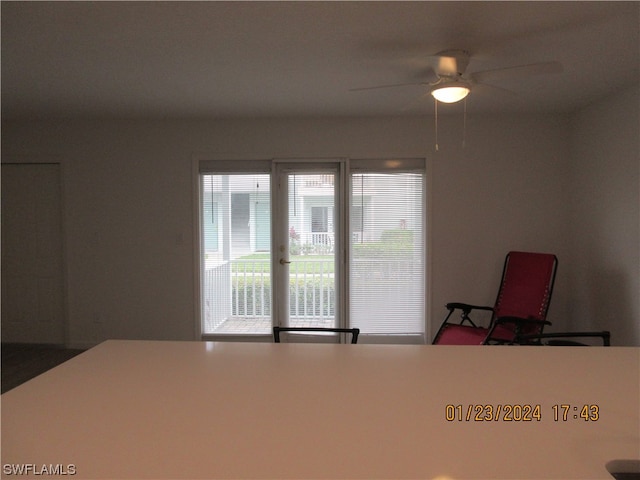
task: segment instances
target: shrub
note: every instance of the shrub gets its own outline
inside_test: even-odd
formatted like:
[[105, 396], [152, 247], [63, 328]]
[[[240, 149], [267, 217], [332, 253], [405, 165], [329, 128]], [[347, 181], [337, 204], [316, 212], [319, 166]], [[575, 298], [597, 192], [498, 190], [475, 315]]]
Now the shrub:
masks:
[[354, 244], [354, 255], [357, 257], [397, 257], [406, 256], [412, 254], [414, 240], [413, 231], [401, 229], [393, 229], [382, 231], [380, 242], [370, 242]]

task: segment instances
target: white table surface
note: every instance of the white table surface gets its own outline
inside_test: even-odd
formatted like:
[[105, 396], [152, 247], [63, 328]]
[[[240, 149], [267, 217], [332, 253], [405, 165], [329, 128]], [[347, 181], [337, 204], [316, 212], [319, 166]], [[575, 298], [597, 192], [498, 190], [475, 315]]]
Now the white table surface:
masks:
[[[75, 478], [283, 478], [558, 479], [611, 479], [604, 465], [611, 459], [640, 459], [640, 348], [414, 346], [124, 341], [105, 342], [46, 373], [2, 395], [2, 470], [25, 464], [36, 470], [51, 466], [73, 467]], [[502, 415], [496, 421], [446, 421], [447, 404], [461, 405], [464, 418], [469, 405], [540, 405], [541, 421], [506, 421]], [[599, 405], [598, 421], [575, 420], [571, 409], [567, 421], [554, 421], [553, 408], [555, 404]]]

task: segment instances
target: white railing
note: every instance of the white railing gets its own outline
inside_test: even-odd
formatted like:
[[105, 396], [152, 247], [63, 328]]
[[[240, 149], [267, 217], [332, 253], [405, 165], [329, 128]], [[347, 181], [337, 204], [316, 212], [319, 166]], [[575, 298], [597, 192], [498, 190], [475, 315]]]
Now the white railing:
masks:
[[202, 280], [202, 303], [203, 325], [204, 333], [210, 333], [214, 331], [228, 319], [231, 315], [231, 306], [229, 302], [219, 301], [223, 298], [230, 298], [231, 294], [231, 266], [230, 262], [224, 262], [214, 267], [206, 268]]
[[[224, 262], [205, 270], [203, 277], [203, 297], [204, 333], [212, 333], [227, 321], [235, 319], [266, 319], [271, 317], [271, 281], [269, 260], [237, 259]], [[333, 260], [315, 259], [311, 256], [307, 259], [295, 259], [290, 266], [290, 321], [301, 321], [328, 322], [335, 318], [335, 305], [336, 301], [333, 268]]]
[[[228, 321], [238, 322], [239, 329], [236, 333], [244, 331], [239, 322], [251, 320], [263, 320], [270, 325], [272, 312], [271, 304], [272, 292], [269, 260], [247, 259], [237, 259], [221, 263], [205, 270], [203, 281], [203, 299], [204, 333], [213, 333]], [[289, 319], [291, 325], [307, 326], [311, 324], [332, 323], [335, 319], [336, 298], [333, 259], [321, 259], [310, 256], [293, 257], [290, 265], [289, 296]], [[368, 289], [373, 278], [380, 285], [387, 279], [400, 286], [398, 296], [411, 296], [413, 291], [421, 284], [415, 280], [422, 274], [422, 265], [409, 259], [389, 259], [361, 258], [352, 260], [351, 269], [351, 279], [353, 287]]]
[[334, 183], [334, 174], [326, 174], [324, 175], [318, 175], [304, 176], [304, 187], [310, 188], [325, 187], [333, 187]]
[[290, 266], [289, 301], [289, 315], [290, 321], [298, 319], [302, 320], [311, 319], [323, 322], [335, 318], [335, 308], [336, 302], [333, 260], [310, 259], [297, 259]]

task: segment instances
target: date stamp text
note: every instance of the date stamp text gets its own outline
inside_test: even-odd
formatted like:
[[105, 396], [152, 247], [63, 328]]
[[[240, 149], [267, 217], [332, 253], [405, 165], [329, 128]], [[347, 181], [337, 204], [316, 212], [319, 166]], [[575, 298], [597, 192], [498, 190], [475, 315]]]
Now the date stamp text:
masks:
[[448, 422], [539, 422], [546, 420], [557, 422], [569, 422], [573, 421], [596, 422], [600, 419], [600, 408], [598, 404], [585, 404], [575, 405], [558, 403], [546, 408], [539, 404], [446, 404], [444, 411], [444, 419]]

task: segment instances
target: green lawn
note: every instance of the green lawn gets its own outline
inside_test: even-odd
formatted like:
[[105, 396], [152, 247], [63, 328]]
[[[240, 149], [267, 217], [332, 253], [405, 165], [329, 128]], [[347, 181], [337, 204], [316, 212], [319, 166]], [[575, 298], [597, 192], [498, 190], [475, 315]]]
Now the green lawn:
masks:
[[[333, 274], [335, 270], [335, 264], [333, 255], [294, 255], [290, 257], [290, 273], [297, 274], [307, 273], [308, 274], [328, 274]], [[266, 253], [255, 253], [238, 258], [238, 260], [247, 262], [246, 269], [247, 273], [270, 273], [270, 254]], [[245, 267], [243, 263], [239, 262], [232, 262], [232, 271], [235, 273], [241, 273], [245, 272]]]

